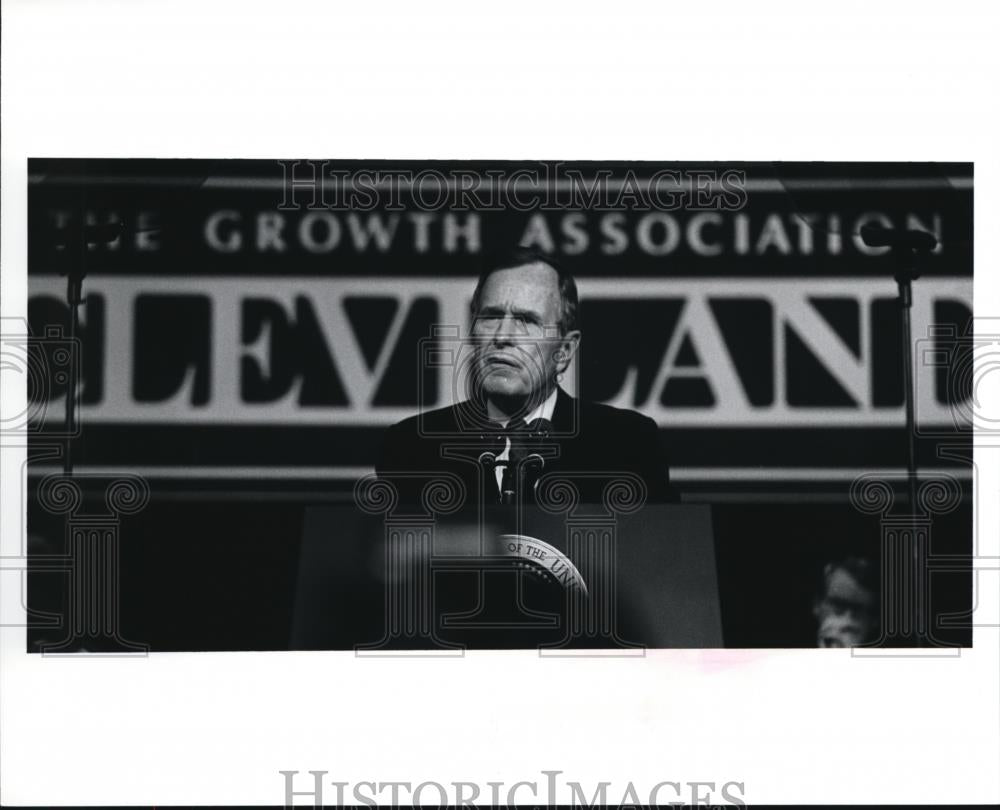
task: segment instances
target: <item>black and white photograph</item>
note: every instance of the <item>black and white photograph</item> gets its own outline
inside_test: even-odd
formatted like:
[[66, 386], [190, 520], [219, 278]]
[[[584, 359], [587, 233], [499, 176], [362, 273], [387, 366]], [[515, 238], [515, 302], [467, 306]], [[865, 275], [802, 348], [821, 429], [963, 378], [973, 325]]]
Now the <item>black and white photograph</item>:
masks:
[[[61, 618], [29, 634], [30, 650], [187, 650], [600, 648], [641, 653], [643, 647], [969, 646], [971, 601], [972, 166], [965, 164], [496, 163], [279, 161], [38, 161], [29, 163], [29, 362], [35, 362], [28, 464], [28, 537], [38, 555], [29, 609]], [[115, 614], [81, 614], [68, 577], [60, 595], [42, 561], [75, 555], [114, 574]], [[115, 529], [96, 547], [76, 536], [116, 498]]]
[[1000, 800], [1000, 586], [996, 263], [997, 23], [964, 3], [804, 9], [778, 2], [718, 8], [527, 4], [476, 12], [457, 3], [282, 9], [267, 3], [3, 3], [2, 287], [0, 801], [4, 806], [749, 806], [756, 804], [993, 803]]

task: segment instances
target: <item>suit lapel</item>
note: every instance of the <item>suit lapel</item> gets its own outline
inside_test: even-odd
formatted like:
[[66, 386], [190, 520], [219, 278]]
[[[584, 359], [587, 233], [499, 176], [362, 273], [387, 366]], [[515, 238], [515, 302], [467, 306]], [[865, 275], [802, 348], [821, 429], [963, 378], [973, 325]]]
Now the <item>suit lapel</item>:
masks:
[[550, 469], [564, 469], [573, 465], [573, 454], [577, 444], [577, 436], [580, 428], [577, 422], [577, 404], [576, 400], [559, 387], [552, 419], [552, 432], [551, 441], [559, 446], [560, 452], [559, 457], [552, 461]]
[[[457, 404], [454, 411], [456, 436], [463, 437], [455, 443], [463, 445], [471, 445], [477, 452], [492, 448], [487, 439], [493, 428], [484, 410], [468, 399]], [[490, 469], [481, 471], [474, 465], [457, 460], [452, 460], [451, 469], [462, 478], [467, 488], [469, 496], [478, 500], [482, 495], [490, 505], [499, 503], [500, 493], [494, 471]], [[484, 479], [484, 492], [480, 492], [480, 474]]]
[[577, 402], [560, 387], [557, 391], [557, 397], [552, 417], [553, 433], [565, 436], [576, 433], [576, 418], [575, 411]]

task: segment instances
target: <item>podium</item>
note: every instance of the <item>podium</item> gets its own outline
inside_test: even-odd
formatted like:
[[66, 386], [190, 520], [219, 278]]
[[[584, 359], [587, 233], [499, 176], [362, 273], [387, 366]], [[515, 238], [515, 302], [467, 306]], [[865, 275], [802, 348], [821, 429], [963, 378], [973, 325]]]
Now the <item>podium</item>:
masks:
[[461, 655], [464, 649], [537, 649], [543, 655], [605, 654], [641, 656], [646, 648], [702, 648], [723, 646], [710, 507], [699, 505], [636, 505], [618, 497], [599, 505], [569, 504], [557, 498], [513, 513], [505, 508], [469, 511], [453, 508], [407, 510], [382, 494], [368, 503], [307, 508], [305, 515], [291, 639], [292, 649], [354, 650], [358, 655]]

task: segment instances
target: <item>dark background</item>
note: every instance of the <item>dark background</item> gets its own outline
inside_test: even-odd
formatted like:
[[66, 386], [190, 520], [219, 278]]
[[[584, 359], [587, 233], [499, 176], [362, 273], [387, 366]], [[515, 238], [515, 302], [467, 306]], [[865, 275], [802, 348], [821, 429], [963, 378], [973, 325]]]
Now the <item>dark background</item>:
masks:
[[[143, 512], [120, 519], [122, 635], [157, 650], [285, 649], [288, 645], [303, 511], [308, 505], [349, 499], [353, 481], [200, 475], [201, 466], [372, 464], [384, 428], [380, 425], [304, 427], [289, 425], [247, 426], [87, 422], [73, 454], [80, 469], [126, 470], [160, 463], [187, 471], [185, 475], [149, 476], [153, 497]], [[137, 274], [151, 279], [191, 276], [263, 278], [361, 276], [468, 278], [470, 288], [480, 257], [431, 251], [422, 257], [398, 248], [376, 256], [344, 250], [335, 259], [294, 249], [281, 256], [245, 250], [230, 256], [209, 251], [199, 233], [206, 214], [222, 207], [252, 214], [275, 208], [275, 192], [239, 186], [242, 177], [281, 178], [273, 162], [219, 161], [35, 161], [29, 166], [29, 280], [57, 278], [72, 260], [52, 247], [59, 240], [58, 212], [122, 218], [127, 229], [154, 228], [160, 250], [137, 254], [127, 238], [118, 250], [88, 254], [90, 281]], [[727, 647], [812, 646], [816, 634], [811, 610], [825, 562], [852, 552], [879, 559], [879, 517], [860, 514], [848, 502], [849, 481], [760, 480], [736, 482], [720, 478], [679, 487], [683, 501], [712, 503], [725, 642]], [[837, 210], [848, 220], [864, 211], [942, 211], [946, 252], [929, 260], [925, 278], [972, 278], [972, 167], [958, 164], [733, 164], [755, 180], [773, 182], [780, 191], [750, 198], [745, 212], [757, 226], [770, 211]], [[901, 428], [791, 427], [681, 429], [660, 423], [673, 466], [828, 467], [863, 472], [871, 466], [903, 466], [905, 438]], [[842, 254], [736, 255], [707, 259], [681, 247], [666, 262], [631, 248], [614, 263], [591, 250], [568, 263], [577, 277], [713, 278], [841, 278], [848, 296], [851, 277], [883, 272], [884, 265], [851, 249], [848, 233]], [[152, 363], [136, 380], [136, 396], [154, 402], [165, 393], [156, 389], [198, 348], [198, 301], [190, 313], [152, 307], [138, 313]], [[30, 550], [35, 556], [65, 554], [64, 524], [38, 507], [36, 491], [39, 478], [53, 471], [53, 458], [38, 459], [58, 446], [42, 435], [32, 440], [28, 488]], [[971, 484], [966, 478], [960, 508], [933, 521], [931, 555], [969, 555], [972, 547]], [[877, 320], [884, 352], [872, 387], [885, 405], [901, 402], [896, 310], [884, 303]], [[636, 316], [638, 301], [614, 315], [615, 329], [594, 342], [616, 352], [662, 351], [661, 336]], [[966, 611], [971, 603], [971, 572], [964, 570], [932, 578], [934, 615]], [[37, 564], [28, 588], [31, 607], [58, 611], [65, 603], [65, 575], [40, 571]], [[83, 402], [100, 401], [102, 337], [96, 326], [85, 334]], [[922, 438], [917, 447], [923, 468], [962, 465], [938, 457], [942, 443], [968, 455], [969, 433], [952, 431], [943, 438]], [[66, 324], [66, 311], [55, 296], [28, 294], [33, 334]], [[803, 405], [830, 405], [828, 378], [804, 359], [795, 378]], [[485, 213], [483, 253], [517, 238], [512, 215]], [[614, 392], [597, 354], [582, 371], [583, 393], [599, 399]], [[960, 306], [939, 308], [935, 316], [962, 335], [971, 313]], [[971, 644], [971, 629], [960, 624], [934, 633], [949, 643]], [[844, 181], [841, 190], [809, 190], [809, 178]], [[29, 650], [43, 639], [58, 638], [61, 630], [30, 629]], [[414, 170], [430, 164], [341, 162], [344, 168], [386, 165]], [[850, 317], [829, 311], [830, 323], [845, 335], [850, 333]], [[599, 164], [617, 171], [689, 164], [612, 164]], [[183, 326], [166, 341], [156, 319]], [[920, 182], [907, 188], [877, 186], [885, 178]], [[752, 343], [755, 334], [746, 321], [735, 345]], [[101, 506], [95, 479], [84, 510]], [[104, 314], [95, 295], [88, 316], [95, 325]], [[541, 165], [496, 162], [488, 166], [510, 170]], [[156, 223], [139, 222], [138, 211], [159, 211]], [[436, 164], [437, 169], [484, 167], [488, 164]], [[606, 321], [594, 302], [590, 324]], [[45, 389], [56, 402], [60, 387], [53, 383]], [[953, 177], [966, 178], [968, 187], [953, 188]], [[196, 379], [195, 396], [211, 396]], [[623, 208], [628, 223], [640, 213]], [[598, 164], [567, 164], [592, 171]]]

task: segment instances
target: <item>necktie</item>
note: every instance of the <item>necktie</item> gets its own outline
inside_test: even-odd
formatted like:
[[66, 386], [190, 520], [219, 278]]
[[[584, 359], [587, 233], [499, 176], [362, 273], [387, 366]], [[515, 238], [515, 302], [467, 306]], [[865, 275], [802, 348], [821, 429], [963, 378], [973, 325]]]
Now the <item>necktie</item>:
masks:
[[516, 479], [515, 470], [524, 453], [519, 443], [524, 439], [523, 435], [525, 427], [524, 420], [520, 418], [510, 420], [500, 434], [504, 439], [505, 444], [504, 449], [507, 454], [507, 464], [503, 469], [503, 476], [500, 480], [500, 503], [513, 504], [516, 496]]
[[526, 425], [523, 419], [517, 418], [510, 421], [501, 434], [509, 445], [504, 447], [507, 452], [507, 462], [504, 468], [500, 486], [500, 499], [503, 504], [514, 504], [516, 496], [516, 467], [525, 454], [521, 445]]

